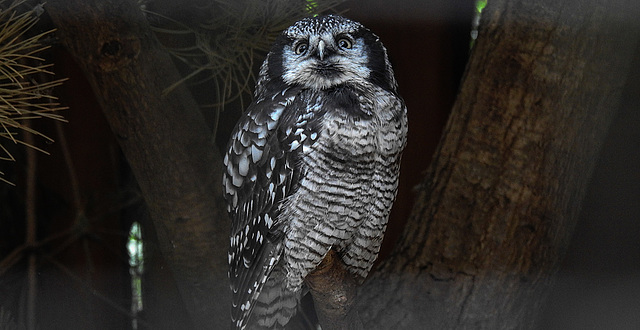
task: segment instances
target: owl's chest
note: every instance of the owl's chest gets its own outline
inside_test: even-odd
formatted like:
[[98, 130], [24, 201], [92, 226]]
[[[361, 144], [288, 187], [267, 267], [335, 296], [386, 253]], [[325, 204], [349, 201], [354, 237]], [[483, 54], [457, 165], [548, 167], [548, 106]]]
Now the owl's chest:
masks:
[[346, 112], [337, 111], [328, 115], [323, 123], [319, 139], [320, 147], [323, 151], [345, 156], [347, 160], [356, 160], [362, 157], [391, 157], [400, 154], [406, 142], [406, 116], [402, 109], [394, 109], [388, 108], [376, 111], [366, 116], [354, 116]]
[[308, 230], [330, 232], [332, 237], [347, 239], [355, 229], [366, 219], [373, 221], [386, 221], [386, 217], [376, 214], [381, 209], [378, 205], [390, 205], [397, 185], [398, 163], [400, 155], [406, 141], [406, 118], [404, 106], [401, 101], [387, 101], [377, 108], [360, 108], [364, 113], [354, 113], [353, 109], [342, 109], [338, 107], [327, 109], [315, 127], [317, 134], [305, 139], [302, 145], [299, 161], [301, 175], [297, 191], [288, 198], [283, 207], [281, 217], [300, 220], [291, 221], [287, 230], [290, 236], [305, 236]]

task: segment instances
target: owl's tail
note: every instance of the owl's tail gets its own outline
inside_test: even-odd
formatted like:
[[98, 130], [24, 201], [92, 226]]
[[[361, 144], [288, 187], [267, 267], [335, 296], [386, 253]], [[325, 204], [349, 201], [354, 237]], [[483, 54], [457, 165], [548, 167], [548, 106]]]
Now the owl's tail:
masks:
[[287, 289], [285, 283], [285, 275], [281, 266], [276, 266], [263, 287], [257, 299], [246, 329], [284, 329], [291, 318], [296, 314], [303, 290], [296, 292]]

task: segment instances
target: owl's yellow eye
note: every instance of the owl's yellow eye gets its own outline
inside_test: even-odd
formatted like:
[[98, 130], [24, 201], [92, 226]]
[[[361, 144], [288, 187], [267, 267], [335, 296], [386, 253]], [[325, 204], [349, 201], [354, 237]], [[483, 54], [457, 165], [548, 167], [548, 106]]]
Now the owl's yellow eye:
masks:
[[306, 42], [301, 42], [296, 45], [294, 50], [295, 54], [299, 55], [307, 51], [308, 47], [308, 43]]
[[342, 48], [343, 49], [351, 49], [353, 45], [351, 40], [347, 38], [343, 37], [344, 38], [340, 38], [337, 42], [338, 47]]

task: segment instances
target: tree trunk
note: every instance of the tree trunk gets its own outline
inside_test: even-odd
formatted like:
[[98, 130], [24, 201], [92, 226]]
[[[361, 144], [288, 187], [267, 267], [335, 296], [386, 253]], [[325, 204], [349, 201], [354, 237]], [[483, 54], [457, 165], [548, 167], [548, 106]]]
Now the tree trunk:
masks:
[[367, 328], [498, 329], [531, 328], [569, 242], [587, 184], [609, 124], [615, 113], [628, 67], [638, 38], [637, 29], [628, 27], [635, 19], [624, 15], [632, 2], [495, 0], [484, 11], [478, 39], [467, 68], [462, 87], [432, 164], [419, 190], [417, 201], [402, 238], [392, 254], [360, 291], [358, 310]]
[[197, 105], [185, 87], [179, 87], [166, 96], [164, 90], [180, 78], [168, 55], [161, 47], [148, 26], [142, 13], [133, 0], [55, 0], [45, 6], [59, 32], [62, 42], [79, 63], [92, 86], [105, 115], [136, 177], [147, 203], [159, 237], [160, 247], [176, 281], [184, 303], [197, 329], [226, 327], [229, 321], [228, 302], [230, 301], [226, 269], [229, 224], [219, 187], [222, 170], [219, 154], [211, 142], [210, 134]]

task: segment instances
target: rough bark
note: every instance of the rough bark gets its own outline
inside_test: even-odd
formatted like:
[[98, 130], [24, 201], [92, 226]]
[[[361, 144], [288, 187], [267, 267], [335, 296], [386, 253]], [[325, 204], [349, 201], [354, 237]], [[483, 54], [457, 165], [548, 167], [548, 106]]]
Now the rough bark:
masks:
[[467, 68], [462, 86], [433, 162], [419, 190], [417, 201], [402, 238], [391, 256], [360, 292], [358, 309], [367, 328], [500, 329], [531, 328], [569, 241], [597, 154], [616, 109], [626, 72], [638, 38], [637, 28], [627, 26], [636, 21], [624, 15], [633, 2], [492, 0], [483, 14], [479, 37]]
[[228, 326], [228, 311], [229, 293], [226, 272], [226, 256], [228, 237], [228, 220], [218, 187], [221, 174], [220, 156], [210, 141], [210, 134], [197, 105], [184, 87], [180, 87], [169, 94], [164, 93], [166, 87], [180, 79], [167, 53], [162, 49], [152, 33], [135, 1], [121, 0], [55, 0], [47, 3], [46, 8], [58, 30], [62, 42], [83, 69], [134, 173], [147, 203], [159, 237], [160, 247], [176, 281], [184, 303], [191, 316], [195, 328], [220, 328]]

